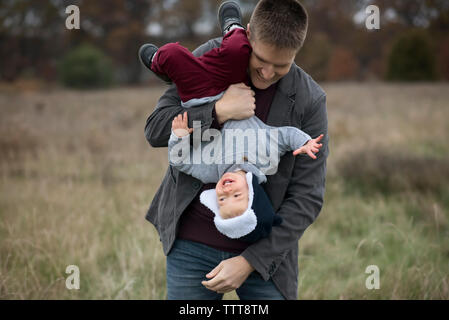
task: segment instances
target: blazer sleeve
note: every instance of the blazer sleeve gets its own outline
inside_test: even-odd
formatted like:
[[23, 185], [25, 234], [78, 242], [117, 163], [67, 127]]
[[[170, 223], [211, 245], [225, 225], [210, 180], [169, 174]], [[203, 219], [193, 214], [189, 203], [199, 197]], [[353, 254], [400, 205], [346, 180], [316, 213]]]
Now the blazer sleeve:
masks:
[[[176, 88], [176, 85], [172, 84], [160, 98], [154, 110], [147, 119], [144, 132], [147, 140], [152, 147], [167, 147], [171, 132], [171, 124], [174, 117], [183, 112], [187, 111], [188, 115], [189, 127], [193, 127], [192, 124], [193, 120], [201, 121], [201, 131], [210, 128], [213, 124], [217, 125], [215, 113], [215, 101], [204, 105], [186, 109], [181, 106], [181, 101]], [[193, 53], [197, 57], [212, 49], [214, 46], [213, 42], [209, 41], [196, 49]]]
[[323, 145], [315, 160], [300, 154], [295, 160], [293, 174], [290, 180], [284, 200], [277, 213], [282, 217], [283, 221], [280, 226], [273, 228], [269, 236], [249, 246], [242, 254], [247, 260], [262, 276], [266, 282], [273, 275], [291, 248], [295, 246], [305, 231], [315, 220], [319, 214], [323, 204], [325, 186], [326, 162], [329, 152], [328, 144], [329, 140], [327, 126], [326, 97], [324, 93], [312, 103], [312, 106], [304, 116], [301, 129], [313, 136], [317, 136], [322, 133], [326, 136], [322, 141]]

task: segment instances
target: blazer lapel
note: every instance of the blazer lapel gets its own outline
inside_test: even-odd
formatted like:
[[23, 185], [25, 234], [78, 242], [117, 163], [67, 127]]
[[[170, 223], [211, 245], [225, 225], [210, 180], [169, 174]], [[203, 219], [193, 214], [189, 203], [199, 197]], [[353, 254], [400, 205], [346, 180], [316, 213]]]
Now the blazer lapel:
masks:
[[267, 124], [275, 127], [291, 125], [291, 121], [290, 116], [295, 103], [294, 76], [294, 68], [292, 67], [287, 75], [280, 79], [278, 85], [275, 95], [273, 99], [267, 119]]

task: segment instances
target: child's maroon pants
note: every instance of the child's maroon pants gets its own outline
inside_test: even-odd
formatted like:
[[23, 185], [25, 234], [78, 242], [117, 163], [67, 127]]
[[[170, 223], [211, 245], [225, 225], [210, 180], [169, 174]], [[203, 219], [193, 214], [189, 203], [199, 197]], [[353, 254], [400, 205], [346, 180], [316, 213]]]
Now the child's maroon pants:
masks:
[[170, 43], [163, 46], [158, 50], [152, 64], [152, 70], [159, 74], [165, 74], [176, 84], [178, 92], [182, 101], [186, 102], [192, 98], [212, 97], [217, 95], [224, 91], [232, 84], [243, 82], [248, 84], [248, 75], [247, 71], [251, 52], [251, 47], [244, 29], [237, 28], [227, 33], [223, 38], [222, 44], [219, 48], [215, 48], [207, 52], [202, 57], [195, 57], [189, 50], [177, 43]]

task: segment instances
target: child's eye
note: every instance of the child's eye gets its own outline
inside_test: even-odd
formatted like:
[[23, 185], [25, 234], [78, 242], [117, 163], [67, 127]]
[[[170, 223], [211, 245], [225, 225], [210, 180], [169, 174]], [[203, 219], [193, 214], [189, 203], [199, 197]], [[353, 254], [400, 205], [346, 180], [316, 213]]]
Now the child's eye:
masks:
[[239, 196], [241, 194], [237, 194], [233, 196], [235, 197], [235, 198]]

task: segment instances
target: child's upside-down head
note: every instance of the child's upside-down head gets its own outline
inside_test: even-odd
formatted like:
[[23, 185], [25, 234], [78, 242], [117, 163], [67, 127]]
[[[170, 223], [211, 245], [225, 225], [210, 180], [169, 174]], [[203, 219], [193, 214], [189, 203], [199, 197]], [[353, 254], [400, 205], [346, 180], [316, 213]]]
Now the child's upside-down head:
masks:
[[249, 201], [248, 194], [249, 194], [245, 171], [240, 170], [235, 172], [228, 172], [223, 175], [216, 185], [215, 189], [219, 208], [220, 215], [223, 219], [227, 219], [242, 215], [247, 210]]

